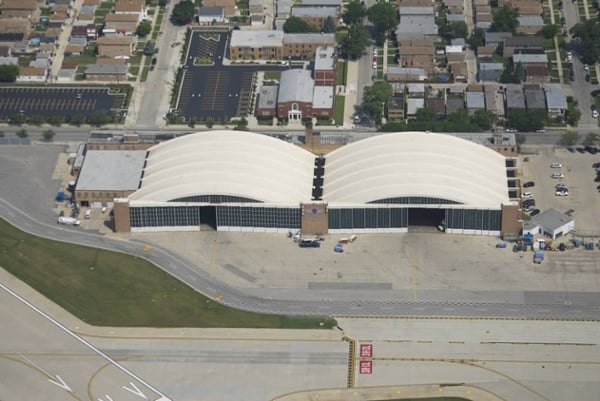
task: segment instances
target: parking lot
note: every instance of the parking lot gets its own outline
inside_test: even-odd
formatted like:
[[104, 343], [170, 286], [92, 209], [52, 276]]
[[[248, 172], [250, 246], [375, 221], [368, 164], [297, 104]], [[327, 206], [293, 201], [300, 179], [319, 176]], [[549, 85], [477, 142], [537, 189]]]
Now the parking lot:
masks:
[[193, 118], [198, 122], [206, 121], [210, 116], [216, 123], [235, 117], [246, 116], [253, 113], [254, 101], [253, 93], [256, 86], [257, 73], [261, 71], [279, 71], [289, 68], [274, 64], [233, 64], [227, 65], [223, 63], [226, 54], [227, 32], [218, 30], [210, 31], [193, 31], [186, 54], [184, 73], [177, 103], [177, 108], [180, 114], [188, 121]]
[[[600, 182], [594, 182], [596, 175], [593, 164], [600, 161], [600, 154], [594, 155], [587, 152], [583, 153], [577, 152], [572, 153], [563, 148], [543, 147], [538, 147], [538, 155], [525, 155], [522, 159], [528, 158], [527, 162], [523, 161], [523, 182], [534, 181], [536, 186], [523, 189], [532, 193], [536, 203], [536, 207], [542, 211], [548, 208], [554, 208], [562, 212], [573, 210], [572, 215], [575, 219], [576, 231], [583, 235], [595, 235], [600, 237], [600, 193], [596, 188]], [[568, 189], [568, 196], [557, 196], [555, 186], [560, 183], [565, 184]], [[563, 168], [552, 168], [551, 163], [560, 163]], [[562, 174], [564, 179], [552, 178], [552, 174]]]
[[26, 116], [36, 116], [47, 117], [53, 115], [66, 116], [81, 115], [86, 116], [101, 110], [122, 109], [126, 107], [125, 102], [127, 96], [123, 93], [110, 93], [109, 88], [103, 87], [63, 87], [15, 86], [0, 87], [0, 118], [4, 120], [16, 113]]

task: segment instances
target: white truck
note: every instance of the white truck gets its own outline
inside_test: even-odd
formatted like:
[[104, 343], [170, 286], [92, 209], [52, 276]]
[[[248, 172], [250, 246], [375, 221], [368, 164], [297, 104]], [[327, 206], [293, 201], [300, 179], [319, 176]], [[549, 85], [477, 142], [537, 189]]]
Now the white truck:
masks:
[[59, 217], [58, 218], [58, 224], [68, 225], [79, 226], [80, 224], [80, 220], [77, 219], [72, 217], [61, 216]]

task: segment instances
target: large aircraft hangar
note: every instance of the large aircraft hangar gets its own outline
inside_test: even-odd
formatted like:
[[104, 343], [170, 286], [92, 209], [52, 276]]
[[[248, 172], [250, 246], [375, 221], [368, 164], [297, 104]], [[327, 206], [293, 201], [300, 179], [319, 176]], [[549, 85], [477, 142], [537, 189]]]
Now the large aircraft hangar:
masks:
[[496, 235], [519, 231], [518, 213], [519, 203], [510, 196], [510, 182], [515, 180], [503, 155], [485, 146], [451, 135], [420, 132], [405, 132], [378, 135], [352, 143], [324, 155], [315, 155], [293, 144], [263, 135], [237, 131], [207, 131], [184, 136], [155, 145], [148, 150], [138, 189], [126, 198], [114, 199], [114, 226], [116, 231], [162, 231], [214, 229], [224, 231], [284, 232], [300, 229], [304, 233], [325, 233], [406, 232], [413, 226], [441, 227], [446, 233]]

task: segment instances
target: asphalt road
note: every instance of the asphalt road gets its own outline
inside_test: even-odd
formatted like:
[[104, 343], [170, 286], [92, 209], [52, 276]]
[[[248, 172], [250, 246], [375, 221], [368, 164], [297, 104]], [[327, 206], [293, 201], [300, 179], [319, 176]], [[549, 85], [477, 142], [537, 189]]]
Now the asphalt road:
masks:
[[450, 302], [411, 302], [379, 295], [377, 291], [358, 292], [353, 290], [342, 295], [322, 295], [317, 292], [302, 290], [255, 295], [232, 287], [210, 275], [208, 268], [194, 268], [194, 263], [169, 250], [156, 246], [149, 253], [142, 250], [145, 244], [132, 240], [113, 240], [95, 232], [56, 224], [56, 218], [50, 211], [53, 206], [53, 196], [60, 187], [59, 183], [51, 179], [60, 146], [5, 146], [0, 148], [0, 187], [13, 189], [0, 193], [0, 216], [26, 232], [48, 238], [125, 252], [149, 259], [177, 278], [211, 298], [222, 296], [222, 303], [240, 309], [264, 313], [274, 313], [300, 315], [342, 315], [355, 316], [370, 315], [393, 316], [472, 316], [583, 319], [600, 319], [600, 301], [594, 297], [576, 296], [567, 292], [558, 292], [539, 294], [535, 297], [525, 297], [523, 301], [507, 303]]

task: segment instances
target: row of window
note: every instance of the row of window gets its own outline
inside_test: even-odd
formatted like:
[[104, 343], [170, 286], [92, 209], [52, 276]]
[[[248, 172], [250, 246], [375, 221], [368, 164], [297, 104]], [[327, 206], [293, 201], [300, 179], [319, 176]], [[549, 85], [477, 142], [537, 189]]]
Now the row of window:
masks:
[[446, 227], [451, 229], [453, 228], [471, 230], [484, 230], [497, 231], [501, 230], [502, 218], [502, 214], [501, 210], [490, 210], [468, 209], [446, 209]]
[[374, 201], [368, 202], [370, 204], [408, 204], [413, 205], [436, 204], [462, 204], [459, 202], [441, 198], [427, 197], [418, 197], [411, 196], [407, 197], [399, 197], [379, 199]]
[[183, 202], [206, 203], [216, 204], [219, 203], [260, 203], [260, 201], [248, 198], [228, 195], [209, 194], [207, 195], [197, 195], [179, 198], [168, 201], [171, 202]]

